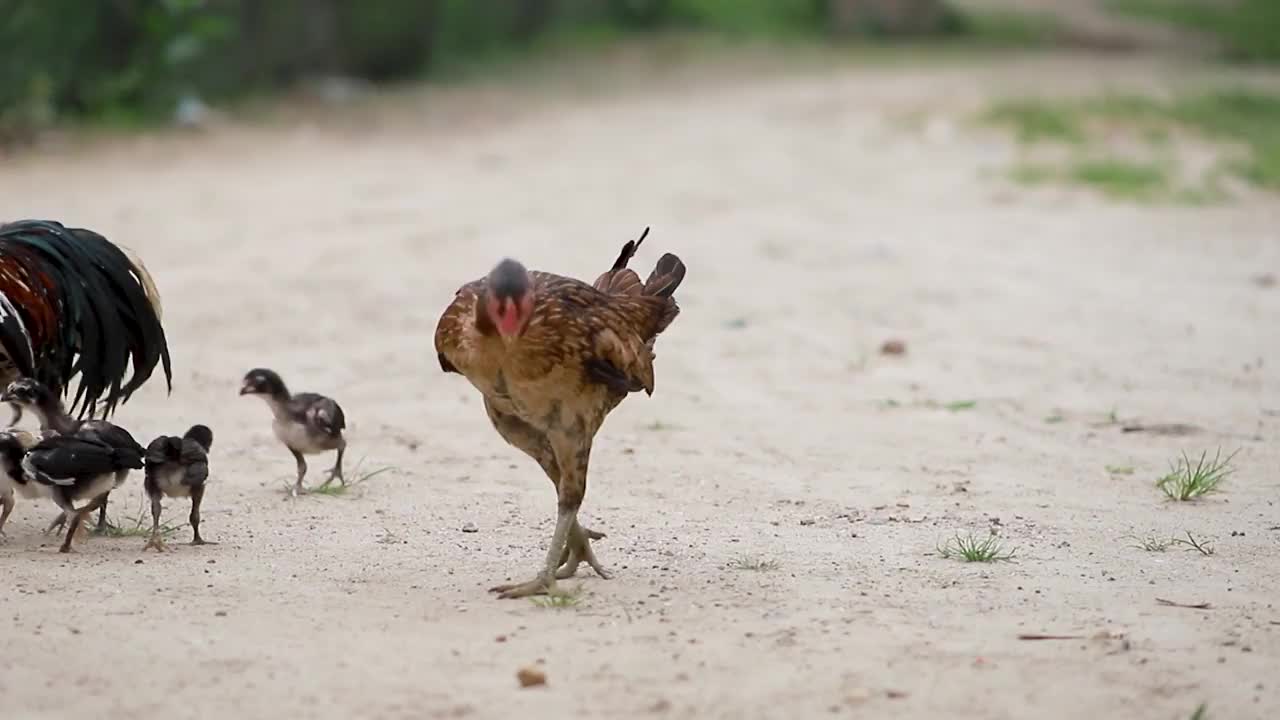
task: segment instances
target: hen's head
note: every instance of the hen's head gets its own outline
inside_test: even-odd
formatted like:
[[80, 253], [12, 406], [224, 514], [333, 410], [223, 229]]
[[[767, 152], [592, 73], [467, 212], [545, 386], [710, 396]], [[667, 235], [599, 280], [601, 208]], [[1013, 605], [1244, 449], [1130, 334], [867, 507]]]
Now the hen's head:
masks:
[[271, 397], [282, 395], [287, 395], [287, 390], [281, 377], [272, 370], [264, 368], [256, 368], [249, 371], [244, 377], [239, 395], [257, 395]]
[[533, 284], [527, 270], [518, 261], [504, 258], [489, 274], [483, 299], [485, 313], [502, 338], [509, 339], [517, 337], [523, 332], [533, 314], [534, 298]]

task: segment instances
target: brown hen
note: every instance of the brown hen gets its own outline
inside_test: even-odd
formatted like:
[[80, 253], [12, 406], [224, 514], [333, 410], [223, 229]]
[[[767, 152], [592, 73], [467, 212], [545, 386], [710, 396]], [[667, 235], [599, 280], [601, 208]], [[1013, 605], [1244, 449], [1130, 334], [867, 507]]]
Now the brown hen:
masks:
[[557, 580], [572, 576], [585, 561], [603, 578], [610, 576], [592, 552], [590, 541], [604, 536], [580, 526], [576, 517], [585, 493], [589, 458], [594, 436], [607, 416], [630, 392], [654, 390], [654, 340], [680, 312], [673, 295], [685, 276], [686, 267], [676, 255], [664, 254], [645, 283], [626, 265], [648, 233], [647, 228], [638, 240], [627, 242], [613, 267], [590, 285], [571, 278], [526, 269], [513, 259], [502, 260], [487, 277], [462, 286], [435, 329], [435, 344], [442, 370], [462, 374], [482, 393], [488, 416], [501, 437], [536, 460], [558, 490], [558, 517], [545, 564], [532, 581], [491, 588], [503, 598], [551, 593]]

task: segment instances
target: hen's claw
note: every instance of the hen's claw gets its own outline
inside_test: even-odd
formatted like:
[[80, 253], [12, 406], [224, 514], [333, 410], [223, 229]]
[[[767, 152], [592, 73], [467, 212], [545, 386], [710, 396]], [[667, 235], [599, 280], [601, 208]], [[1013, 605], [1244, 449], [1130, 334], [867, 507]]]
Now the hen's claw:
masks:
[[541, 595], [548, 595], [555, 591], [555, 578], [540, 575], [533, 580], [524, 583], [501, 585], [490, 588], [490, 592], [497, 593], [500, 599], [511, 599]]
[[585, 562], [603, 579], [610, 579], [610, 574], [599, 561], [596, 557], [590, 545], [590, 540], [605, 538], [603, 534], [578, 525], [571, 531], [560, 559], [560, 564], [555, 574], [556, 579], [566, 579], [575, 575], [580, 563]]

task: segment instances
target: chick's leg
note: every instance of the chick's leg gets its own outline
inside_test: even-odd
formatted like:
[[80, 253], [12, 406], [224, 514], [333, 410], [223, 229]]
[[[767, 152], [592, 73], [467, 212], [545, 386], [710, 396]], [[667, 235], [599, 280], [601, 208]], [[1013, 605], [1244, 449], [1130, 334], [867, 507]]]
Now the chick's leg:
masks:
[[60, 532], [65, 528], [67, 520], [67, 512], [63, 511], [48, 525], [44, 532], [46, 534], [56, 531]]
[[291, 495], [296, 498], [299, 495], [307, 492], [303, 486], [303, 480], [307, 471], [307, 465], [302, 454], [291, 448], [291, 452], [295, 459], [297, 467], [297, 476], [295, 485], [291, 490]]
[[339, 480], [344, 487], [346, 484], [342, 467], [346, 446], [345, 441], [337, 448], [337, 455], [335, 465], [330, 471], [328, 477], [321, 487], [327, 487], [335, 478]]
[[85, 518], [101, 506], [101, 503], [105, 502], [105, 494], [96, 498], [86, 506], [77, 511], [69, 500], [65, 501], [64, 511], [71, 519], [62, 545], [59, 550], [60, 554], [74, 552], [72, 545], [73, 538], [82, 527]]
[[196, 545], [217, 544], [215, 543], [206, 541], [201, 537], [199, 529], [200, 519], [200, 509], [205, 488], [201, 485], [193, 488], [191, 492], [192, 506], [189, 521], [193, 529], [193, 538], [190, 544]]
[[151, 496], [150, 500], [153, 523], [150, 538], [144, 546], [143, 550], [154, 549], [158, 552], [162, 552], [167, 549], [160, 532], [160, 518], [162, 509], [161, 504], [161, 497], [158, 493]]
[[106, 513], [107, 505], [107, 494], [102, 495], [103, 501], [101, 506], [99, 509], [99, 515], [97, 524], [94, 530], [95, 534], [104, 534], [108, 531], [110, 526], [108, 522]]
[[0, 512], [0, 538], [4, 538], [5, 534], [3, 528], [16, 503], [13, 492], [9, 492], [0, 497], [0, 505], [3, 509]]

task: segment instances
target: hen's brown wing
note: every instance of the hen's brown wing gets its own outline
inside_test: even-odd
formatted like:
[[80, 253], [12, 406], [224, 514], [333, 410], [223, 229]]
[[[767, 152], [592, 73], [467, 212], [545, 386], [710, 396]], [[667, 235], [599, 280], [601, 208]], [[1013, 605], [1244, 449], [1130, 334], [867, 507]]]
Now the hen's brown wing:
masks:
[[476, 298], [483, 292], [486, 282], [482, 279], [467, 284], [458, 289], [454, 299], [441, 315], [435, 331], [434, 342], [441, 368], [445, 372], [462, 373], [457, 364], [464, 363], [473, 350], [471, 336], [474, 330]]
[[622, 395], [641, 390], [652, 393], [654, 383], [652, 341], [678, 311], [671, 297], [609, 294], [573, 279], [535, 272], [535, 281], [539, 291], [539, 304], [520, 344], [521, 375], [527, 377], [541, 376], [557, 366], [576, 365], [582, 368], [584, 379], [599, 383]]

